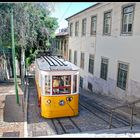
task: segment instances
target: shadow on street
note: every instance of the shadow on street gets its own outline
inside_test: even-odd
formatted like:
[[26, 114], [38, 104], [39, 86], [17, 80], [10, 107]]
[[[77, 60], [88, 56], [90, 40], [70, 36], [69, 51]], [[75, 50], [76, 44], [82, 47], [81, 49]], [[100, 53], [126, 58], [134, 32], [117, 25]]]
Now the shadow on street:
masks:
[[23, 104], [22, 103], [23, 95], [19, 95], [19, 100], [20, 104], [18, 105], [16, 101], [16, 95], [7, 95], [5, 99], [5, 104], [4, 109], [3, 118], [5, 122], [23, 122], [24, 120]]

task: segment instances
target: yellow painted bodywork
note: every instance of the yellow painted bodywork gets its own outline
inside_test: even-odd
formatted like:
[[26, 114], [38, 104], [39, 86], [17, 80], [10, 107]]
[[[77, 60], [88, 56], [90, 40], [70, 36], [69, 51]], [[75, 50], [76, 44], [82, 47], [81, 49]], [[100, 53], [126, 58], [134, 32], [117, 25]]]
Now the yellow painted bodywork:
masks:
[[[36, 82], [38, 93], [38, 98], [41, 99], [41, 116], [45, 118], [54, 118], [63, 117], [74, 116], [78, 115], [78, 108], [79, 94], [75, 94], [63, 95], [47, 96], [41, 96], [41, 89], [38, 85], [37, 79]], [[63, 106], [59, 105], [59, 103], [62, 99], [65, 102]], [[71, 101], [67, 101], [66, 98], [68, 97], [72, 97], [72, 100]], [[47, 100], [51, 100], [51, 104], [47, 103]]]
[[39, 87], [39, 81], [38, 83], [37, 79], [35, 79], [37, 91], [39, 103], [41, 99], [41, 87]]

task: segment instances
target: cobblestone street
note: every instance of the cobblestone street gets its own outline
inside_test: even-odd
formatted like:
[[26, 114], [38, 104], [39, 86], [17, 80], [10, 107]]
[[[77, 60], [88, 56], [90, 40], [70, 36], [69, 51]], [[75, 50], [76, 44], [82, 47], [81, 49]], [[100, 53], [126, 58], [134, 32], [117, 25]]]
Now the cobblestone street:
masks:
[[[27, 124], [28, 132], [28, 136], [31, 137], [49, 136], [67, 134], [74, 134], [91, 133], [102, 130], [109, 130], [109, 125], [110, 113], [106, 111], [105, 110], [105, 109], [117, 106], [123, 104], [122, 100], [117, 100], [113, 98], [106, 96], [95, 94], [83, 90], [82, 89], [80, 93], [79, 110], [79, 115], [74, 117], [61, 118], [51, 119], [42, 118], [40, 115], [40, 109], [38, 106], [37, 96], [37, 92], [35, 86], [34, 79], [30, 79], [29, 82], [29, 86], [28, 115], [28, 120]], [[119, 128], [128, 127], [130, 128], [130, 118], [123, 115], [117, 114], [115, 114], [114, 117], [112, 126], [115, 128]], [[137, 123], [135, 120], [133, 123], [133, 128]]]
[[4, 83], [0, 83], [0, 137], [24, 137], [24, 118], [22, 102], [23, 97], [23, 93], [20, 87], [18, 87], [19, 97], [20, 105], [17, 105], [16, 101], [16, 97], [14, 87], [14, 83], [12, 82], [8, 82]]
[[[139, 122], [134, 118], [133, 125], [133, 130], [130, 130], [130, 117], [122, 114], [115, 114], [112, 123], [112, 129], [108, 129], [109, 125], [109, 118], [110, 113], [108, 112], [109, 108], [124, 104], [123, 102], [114, 98], [107, 96], [89, 92], [85, 90], [80, 90], [79, 107], [79, 115], [74, 117], [59, 118], [51, 119], [42, 118], [40, 115], [40, 109], [38, 106], [37, 93], [34, 81], [34, 78], [29, 78], [28, 97], [27, 128], [24, 125], [24, 117], [22, 103], [23, 93], [19, 85], [18, 89], [20, 100], [20, 107], [16, 103], [16, 98], [14, 90], [14, 85], [12, 82], [6, 83], [0, 83], [0, 108], [1, 106], [0, 115], [0, 137], [25, 137], [25, 133], [25, 129], [27, 129], [27, 135], [26, 137], [41, 137], [52, 136], [50, 137], [57, 136], [70, 136], [78, 134], [80, 137], [84, 134], [88, 134], [92, 136], [96, 133], [100, 133], [107, 132], [108, 134], [113, 133], [118, 135], [119, 133], [122, 134], [121, 130], [124, 130], [124, 134], [129, 131], [132, 134], [139, 133]], [[140, 115], [139, 108], [135, 108], [135, 112], [137, 115], [137, 119]], [[131, 111], [126, 108], [124, 108], [121, 110], [128, 113]]]

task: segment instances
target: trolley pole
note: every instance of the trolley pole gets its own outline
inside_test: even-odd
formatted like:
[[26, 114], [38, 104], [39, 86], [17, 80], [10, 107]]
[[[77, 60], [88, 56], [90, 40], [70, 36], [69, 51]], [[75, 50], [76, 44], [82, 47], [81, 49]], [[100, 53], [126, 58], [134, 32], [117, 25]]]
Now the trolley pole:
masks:
[[17, 80], [16, 71], [15, 58], [15, 50], [14, 37], [14, 31], [13, 18], [13, 9], [11, 9], [11, 30], [12, 44], [12, 55], [13, 63], [14, 77], [14, 83], [15, 87], [16, 97], [17, 104], [19, 104], [19, 100], [18, 91]]

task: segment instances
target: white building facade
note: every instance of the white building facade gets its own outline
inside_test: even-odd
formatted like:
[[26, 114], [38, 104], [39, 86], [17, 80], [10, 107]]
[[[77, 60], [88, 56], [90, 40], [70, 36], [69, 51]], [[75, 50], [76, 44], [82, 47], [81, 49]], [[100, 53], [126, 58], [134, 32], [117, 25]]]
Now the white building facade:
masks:
[[99, 93], [105, 94], [126, 100], [132, 101], [140, 98], [140, 64], [139, 66], [140, 57], [140, 2], [105, 2], [101, 3], [98, 3], [66, 19], [69, 25], [69, 42], [68, 47], [69, 60], [75, 64], [80, 67], [80, 86], [88, 90]]

